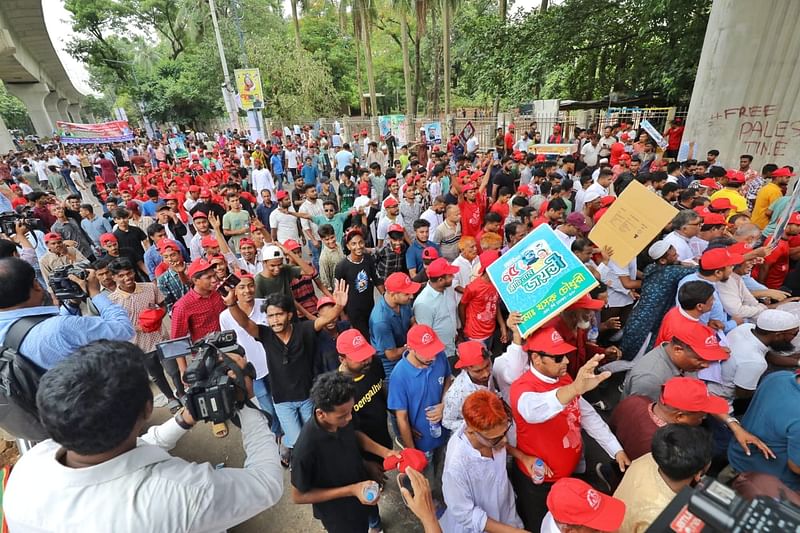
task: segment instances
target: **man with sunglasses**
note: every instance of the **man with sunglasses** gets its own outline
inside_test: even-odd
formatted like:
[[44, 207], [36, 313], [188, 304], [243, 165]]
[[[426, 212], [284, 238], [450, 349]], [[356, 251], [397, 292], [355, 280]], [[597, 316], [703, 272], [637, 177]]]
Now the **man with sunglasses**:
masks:
[[[440, 521], [443, 532], [479, 533], [486, 531], [523, 532], [523, 523], [516, 511], [514, 491], [509, 481], [506, 465], [507, 434], [512, 424], [511, 416], [501, 398], [484, 388], [473, 393], [465, 399], [462, 410], [465, 423], [454, 432], [447, 447], [446, 461], [442, 480], [447, 509]], [[480, 346], [476, 341], [468, 341]]]
[[608, 455], [615, 459], [621, 471], [625, 470], [630, 461], [616, 438], [603, 420], [582, 395], [594, 389], [610, 376], [610, 372], [594, 373], [603, 355], [596, 355], [580, 368], [574, 381], [567, 372], [569, 361], [567, 355], [575, 351], [576, 347], [567, 343], [553, 327], [546, 326], [533, 333], [522, 348], [529, 354], [529, 370], [511, 384], [510, 399], [517, 430], [517, 448], [526, 455], [541, 458], [548, 467], [543, 483], [535, 484], [531, 478], [531, 473], [524, 461], [518, 458], [511, 474], [511, 479], [517, 494], [517, 509], [527, 530], [537, 531], [547, 511], [547, 496], [554, 482], [562, 478], [571, 476], [578, 468], [583, 455], [582, 428], [595, 439]]

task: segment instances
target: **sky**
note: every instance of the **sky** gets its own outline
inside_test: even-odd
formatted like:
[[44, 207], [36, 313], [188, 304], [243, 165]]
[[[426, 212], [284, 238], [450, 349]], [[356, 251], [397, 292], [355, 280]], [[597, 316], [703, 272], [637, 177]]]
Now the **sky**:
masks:
[[[53, 45], [62, 63], [74, 86], [81, 92], [85, 94], [96, 94], [88, 84], [89, 76], [83, 64], [66, 52], [66, 46], [73, 35], [71, 24], [71, 14], [65, 9], [63, 0], [42, 0], [45, 23]], [[529, 11], [540, 4], [541, 0], [515, 0], [512, 8], [515, 12], [518, 7], [522, 7], [525, 12]], [[284, 0], [284, 13], [288, 15], [290, 8], [289, 0]], [[551, 3], [561, 3], [562, 0], [551, 0]]]

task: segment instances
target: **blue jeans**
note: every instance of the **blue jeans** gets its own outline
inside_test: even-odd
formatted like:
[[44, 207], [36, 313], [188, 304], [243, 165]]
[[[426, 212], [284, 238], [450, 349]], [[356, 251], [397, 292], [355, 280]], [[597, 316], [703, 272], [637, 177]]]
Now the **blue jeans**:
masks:
[[381, 519], [379, 512], [379, 507], [376, 505], [371, 507], [370, 512], [368, 526], [369, 524], [369, 528], [380, 529], [382, 524]]
[[319, 272], [319, 263], [321, 252], [321, 246], [314, 246], [309, 240], [308, 247], [310, 251], [312, 259], [312, 263], [315, 269]]
[[265, 411], [270, 414], [272, 421], [270, 429], [277, 436], [281, 436], [283, 433], [274, 405], [271, 395], [269, 387], [268, 379], [265, 377], [253, 381], [253, 390], [260, 407]]
[[310, 399], [300, 401], [295, 401], [276, 403], [274, 405], [276, 413], [284, 433], [282, 444], [288, 448], [293, 448], [296, 441], [303, 426], [313, 415], [313, 405]]

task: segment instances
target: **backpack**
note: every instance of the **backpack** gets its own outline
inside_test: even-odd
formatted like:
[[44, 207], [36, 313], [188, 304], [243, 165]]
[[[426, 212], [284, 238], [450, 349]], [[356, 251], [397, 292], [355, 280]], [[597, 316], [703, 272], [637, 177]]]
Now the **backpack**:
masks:
[[56, 315], [49, 314], [23, 317], [12, 323], [0, 348], [0, 428], [17, 438], [35, 441], [45, 440], [49, 437], [39, 420], [36, 404], [36, 395], [40, 379], [45, 371], [18, 352], [20, 346], [32, 328], [41, 322]]

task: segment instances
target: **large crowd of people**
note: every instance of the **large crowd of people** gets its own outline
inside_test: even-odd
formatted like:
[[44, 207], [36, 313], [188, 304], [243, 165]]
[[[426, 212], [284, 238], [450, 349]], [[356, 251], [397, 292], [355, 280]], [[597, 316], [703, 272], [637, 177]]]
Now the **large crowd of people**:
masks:
[[[18, 351], [45, 372], [36, 401], [41, 422], [51, 437], [23, 455], [11, 474], [2, 502], [10, 531], [219, 531], [248, 519], [281, 499], [284, 468], [290, 468], [291, 499], [309, 505], [329, 533], [380, 532], [384, 471], [398, 469], [404, 500], [428, 532], [645, 531], [678, 493], [707, 475], [775, 497], [799, 491], [800, 340], [800, 206], [790, 200], [794, 168], [768, 164], [752, 169], [753, 156], [708, 151], [705, 159], [676, 160], [683, 128], [679, 118], [665, 131], [668, 144], [663, 152], [647, 134], [623, 122], [548, 139], [572, 146], [567, 155], [536, 153], [537, 126], [499, 128], [494, 146], [482, 148], [475, 137], [430, 142], [424, 131], [410, 144], [360, 131], [347, 140], [341, 130], [272, 131], [268, 140], [253, 142], [237, 131], [185, 137], [187, 156], [177, 159], [162, 131], [152, 140], [10, 153], [0, 161], [0, 212], [14, 212], [0, 239], [0, 342], [21, 318], [35, 317]], [[245, 391], [259, 409], [244, 407], [239, 416], [247, 459], [242, 470], [189, 463], [166, 453], [196, 422], [185, 406], [188, 357], [160, 358], [158, 344], [187, 336], [192, 343], [226, 329], [234, 331], [245, 357], [231, 356], [254, 367]], [[525, 338], [520, 332], [521, 310], [507, 308], [486, 269], [536, 228], [547, 224], [594, 276], [597, 286]], [[670, 224], [629, 263], [617, 264], [613, 249], [593, 243], [587, 235], [634, 180], [678, 210]], [[147, 430], [154, 403], [151, 381], [174, 417]], [[223, 421], [210, 427], [216, 437], [225, 438], [230, 427]]]

